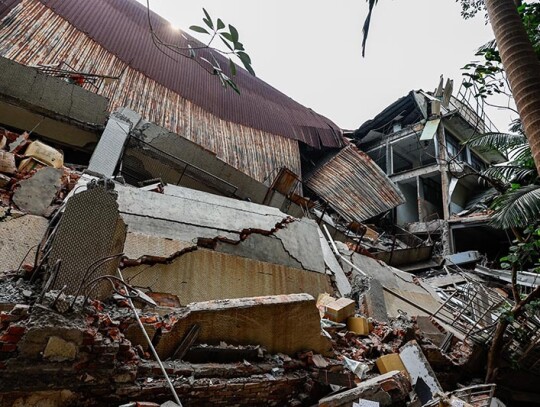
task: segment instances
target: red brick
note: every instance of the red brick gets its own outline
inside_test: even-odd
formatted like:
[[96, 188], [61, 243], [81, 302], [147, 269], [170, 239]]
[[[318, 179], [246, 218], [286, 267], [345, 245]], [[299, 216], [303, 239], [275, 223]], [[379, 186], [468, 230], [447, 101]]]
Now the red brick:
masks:
[[13, 352], [17, 350], [17, 346], [16, 344], [8, 343], [3, 343], [0, 349], [1, 352]]
[[25, 327], [21, 326], [14, 325], [10, 325], [7, 330], [7, 333], [10, 335], [21, 336], [25, 333], [26, 329]]
[[14, 344], [18, 343], [21, 338], [21, 336], [15, 335], [5, 334], [0, 337], [0, 342]]

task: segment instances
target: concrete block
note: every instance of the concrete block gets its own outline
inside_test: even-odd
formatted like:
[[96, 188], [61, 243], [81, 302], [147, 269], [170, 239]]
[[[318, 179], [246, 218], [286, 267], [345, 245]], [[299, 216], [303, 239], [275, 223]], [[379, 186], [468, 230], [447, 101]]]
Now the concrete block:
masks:
[[0, 151], [0, 172], [7, 174], [14, 174], [17, 170], [15, 163], [15, 157], [13, 153], [8, 152], [4, 151]]
[[328, 397], [322, 398], [319, 402], [319, 407], [352, 407], [354, 403], [361, 399], [377, 402], [382, 406], [401, 405], [404, 401], [408, 399], [411, 388], [409, 380], [403, 374], [398, 371], [393, 371], [359, 383], [357, 387]]
[[53, 362], [60, 362], [74, 360], [77, 354], [77, 349], [76, 345], [72, 342], [66, 341], [56, 336], [53, 336], [49, 338], [43, 354], [43, 358], [49, 360]]
[[348, 330], [353, 332], [359, 335], [369, 335], [370, 329], [370, 325], [368, 321], [365, 317], [349, 317], [347, 320], [347, 326]]
[[307, 294], [292, 294], [272, 296], [245, 298], [202, 302], [189, 304], [170, 332], [164, 332], [156, 348], [161, 358], [167, 358], [171, 356], [193, 324], [197, 323], [200, 327], [197, 343], [218, 344], [222, 341], [234, 345], [262, 345], [271, 353], [283, 353], [291, 355], [304, 350], [312, 350], [316, 353], [328, 355], [331, 349], [331, 345], [328, 339], [321, 335], [320, 320], [314, 298]]
[[395, 353], [393, 354], [383, 355], [376, 360], [376, 365], [380, 373], [383, 374], [396, 370], [401, 372], [406, 375], [407, 371], [401, 359], [399, 354]]
[[355, 313], [355, 303], [353, 300], [346, 298], [341, 298], [330, 303], [325, 306], [325, 317], [335, 322], [340, 322], [344, 321]]

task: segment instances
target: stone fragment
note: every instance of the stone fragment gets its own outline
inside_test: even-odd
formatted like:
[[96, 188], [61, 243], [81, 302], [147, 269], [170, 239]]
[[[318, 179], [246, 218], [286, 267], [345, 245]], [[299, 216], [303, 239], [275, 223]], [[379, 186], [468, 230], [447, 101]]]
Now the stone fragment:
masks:
[[53, 362], [60, 362], [74, 360], [77, 354], [77, 349], [76, 345], [72, 342], [66, 341], [62, 338], [55, 336], [51, 336], [48, 341], [43, 354], [43, 358], [47, 359]]
[[0, 188], [4, 188], [8, 185], [11, 180], [11, 178], [3, 174], [0, 174]]
[[12, 153], [4, 151], [0, 151], [0, 172], [7, 174], [14, 174], [17, 170], [15, 163], [15, 157]]
[[33, 176], [28, 179], [20, 181], [20, 187], [14, 192], [13, 201], [20, 209], [28, 213], [36, 215], [44, 215], [44, 214], [53, 201], [61, 186], [62, 170], [47, 167], [37, 171]]

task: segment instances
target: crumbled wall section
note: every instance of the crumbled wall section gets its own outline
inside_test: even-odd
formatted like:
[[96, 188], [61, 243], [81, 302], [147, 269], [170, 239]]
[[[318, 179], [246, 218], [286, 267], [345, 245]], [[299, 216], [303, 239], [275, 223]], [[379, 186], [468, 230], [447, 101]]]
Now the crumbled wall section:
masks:
[[149, 267], [145, 265], [125, 268], [123, 272], [125, 277], [133, 284], [144, 287], [150, 287], [153, 291], [170, 293], [178, 296], [183, 305], [191, 302], [243, 297], [301, 293], [308, 293], [315, 297], [324, 292], [334, 292], [328, 275], [255, 260], [205, 249], [198, 250], [184, 254], [167, 264], [159, 264]]
[[0, 222], [0, 257], [2, 266], [2, 270], [16, 270], [27, 255], [28, 262], [33, 262], [35, 254], [35, 248], [41, 240], [48, 226], [48, 220], [42, 217], [31, 215], [24, 215], [15, 219], [10, 216]]

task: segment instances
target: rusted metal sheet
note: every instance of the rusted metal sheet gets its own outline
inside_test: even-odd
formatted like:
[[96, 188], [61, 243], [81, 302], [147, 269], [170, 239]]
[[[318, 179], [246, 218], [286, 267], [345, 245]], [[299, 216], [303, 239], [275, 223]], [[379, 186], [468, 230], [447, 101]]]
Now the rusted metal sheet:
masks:
[[[9, 37], [2, 36], [1, 54], [11, 53], [14, 44], [16, 54], [25, 53], [33, 30], [41, 38], [41, 59], [53, 59], [56, 64], [64, 52], [69, 52], [73, 57], [70, 66], [82, 71], [81, 65], [89, 65], [85, 72], [115, 76], [121, 73], [118, 66], [128, 64], [133, 69], [123, 75], [132, 81], [137, 76], [136, 86], [130, 87], [120, 86], [114, 97], [122, 95], [127, 99], [136, 98], [143, 104], [147, 104], [148, 94], [159, 90], [160, 95], [153, 107], [164, 117], [168, 117], [173, 125], [178, 125], [185, 120], [175, 114], [175, 103], [191, 102], [220, 119], [262, 131], [301, 141], [316, 148], [343, 146], [341, 130], [328, 119], [301, 105], [261, 80], [252, 76], [243, 69], [239, 69], [235, 80], [242, 92], [240, 96], [231, 91], [225, 91], [217, 80], [189, 58], [181, 57], [165, 49], [158, 49], [152, 39], [148, 22], [146, 7], [134, 0], [96, 0], [76, 1], [54, 0], [24, 0], [17, 4], [12, 1], [0, 4], [0, 15], [12, 8], [3, 32], [11, 32]], [[165, 42], [187, 48], [188, 43], [195, 47], [205, 45], [183, 32], [170, 29], [170, 23], [152, 12], [150, 16], [155, 33]], [[229, 63], [225, 57], [216, 56], [227, 73]], [[103, 49], [102, 58], [94, 58], [91, 52], [97, 48]], [[22, 30], [14, 33], [13, 27], [20, 25], [24, 21]], [[86, 32], [85, 39], [78, 38], [77, 33]], [[116, 57], [114, 62], [105, 54], [110, 54]], [[36, 58], [33, 63], [46, 63]], [[70, 28], [62, 23], [69, 20]], [[179, 94], [184, 100], [176, 100]]]
[[307, 186], [328, 202], [331, 207], [349, 222], [355, 221], [362, 222], [406, 202], [399, 190], [370, 157], [353, 146], [349, 145], [338, 153], [330, 160], [317, 170], [307, 181]]
[[[109, 83], [104, 81], [97, 91], [90, 83], [82, 86], [110, 99], [109, 110], [113, 111], [121, 107], [127, 107], [139, 113], [142, 117], [186, 138], [215, 153], [217, 157], [257, 180], [262, 182], [278, 168], [285, 166], [300, 176], [300, 156], [298, 142], [290, 138], [256, 128], [255, 123], [251, 127], [227, 121], [208, 111], [205, 106], [200, 106], [187, 100], [184, 96], [160, 84], [117, 57], [37, 0], [22, 0], [0, 24], [0, 55], [26, 65], [53, 64], [63, 61], [80, 71], [113, 76], [121, 76], [120, 80]], [[206, 94], [204, 90], [214, 78], [208, 76], [194, 81], [202, 94]], [[252, 100], [254, 117], [261, 114], [258, 109], [264, 109], [264, 95], [259, 96], [260, 103]], [[220, 104], [232, 102], [222, 99], [210, 103]], [[223, 98], [233, 93], [220, 89]], [[271, 119], [279, 123], [284, 119], [277, 115]], [[66, 2], [77, 8], [80, 2]]]

